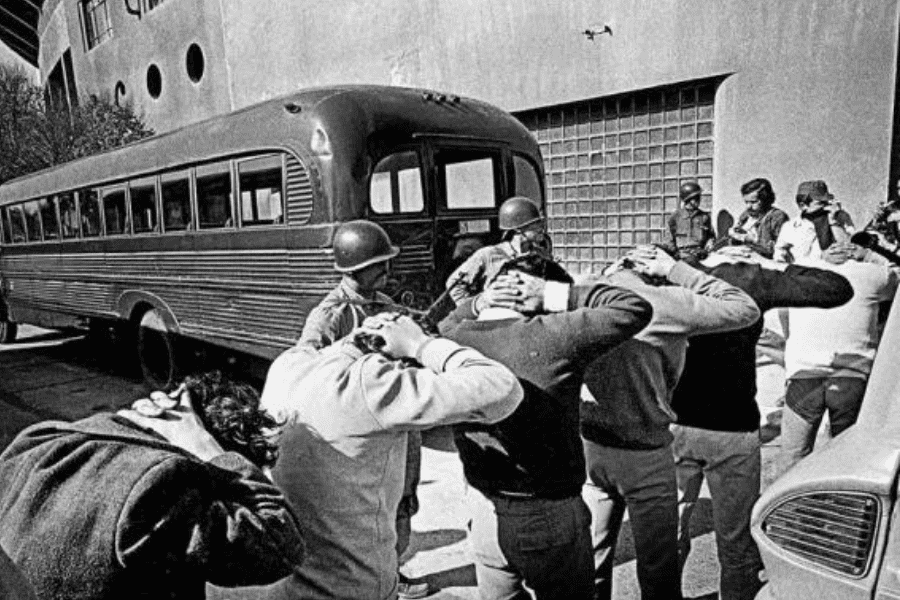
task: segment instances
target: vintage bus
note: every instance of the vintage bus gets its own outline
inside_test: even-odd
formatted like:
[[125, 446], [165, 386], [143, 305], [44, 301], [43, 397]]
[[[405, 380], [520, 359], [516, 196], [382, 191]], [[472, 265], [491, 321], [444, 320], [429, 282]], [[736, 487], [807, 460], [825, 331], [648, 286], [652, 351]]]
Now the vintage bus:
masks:
[[527, 129], [510, 114], [480, 101], [424, 90], [371, 86], [339, 86], [305, 90], [116, 149], [13, 180], [0, 186], [0, 343], [14, 341], [17, 322], [57, 328], [117, 325], [133, 333], [140, 366], [149, 384], [169, 385], [178, 372], [178, 349], [186, 341], [269, 359], [297, 340], [307, 313], [337, 282], [330, 245], [336, 228], [344, 221], [363, 218], [380, 223], [402, 251], [394, 262], [391, 296], [398, 302], [418, 309], [431, 304], [465, 247], [497, 241], [496, 207], [506, 198], [519, 193], [544, 203], [544, 174], [537, 143]]

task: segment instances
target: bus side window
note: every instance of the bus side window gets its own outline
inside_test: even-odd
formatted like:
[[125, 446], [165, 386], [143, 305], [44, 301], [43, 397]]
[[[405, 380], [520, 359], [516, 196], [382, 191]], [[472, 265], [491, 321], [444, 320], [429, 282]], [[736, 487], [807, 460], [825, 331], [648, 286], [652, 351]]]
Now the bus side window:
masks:
[[103, 208], [107, 235], [115, 235], [128, 233], [125, 197], [125, 189], [120, 187], [118, 188], [110, 188], [102, 190]]
[[5, 206], [4, 208], [0, 208], [0, 229], [2, 229], [3, 235], [3, 243], [13, 243], [13, 239], [12, 230], [10, 226], [8, 210]]
[[101, 232], [101, 214], [99, 200], [99, 192], [95, 189], [83, 189], [79, 193], [82, 233], [83, 237], [92, 237], [99, 236]]
[[24, 203], [23, 206], [25, 217], [27, 238], [29, 242], [37, 242], [42, 240], [40, 217], [40, 208], [37, 200]]
[[238, 176], [241, 204], [242, 225], [247, 226], [267, 225], [281, 223], [283, 219], [283, 172], [281, 155], [272, 155], [263, 157], [240, 161], [238, 165]]
[[165, 231], [182, 231], [192, 228], [189, 175], [187, 172], [163, 174], [161, 178], [161, 194], [163, 209], [163, 215]]
[[380, 160], [373, 172], [370, 183], [370, 207], [377, 214], [405, 213], [420, 212], [424, 209], [424, 195], [422, 190], [421, 171], [418, 155], [416, 151], [405, 151], [390, 155]]
[[69, 239], [78, 237], [78, 231], [77, 210], [74, 193], [72, 192], [65, 192], [58, 195], [58, 200], [60, 219], [61, 233], [63, 239]]
[[155, 178], [151, 178], [134, 181], [130, 183], [131, 204], [134, 233], [142, 233], [158, 231], [158, 227], [156, 209], [156, 191]]
[[59, 239], [59, 226], [56, 209], [56, 201], [55, 197], [51, 196], [46, 198], [39, 200], [39, 210], [40, 210], [44, 239], [45, 241]]
[[226, 162], [196, 167], [196, 185], [199, 225], [201, 229], [228, 227], [233, 225], [232, 208], [232, 198], [230, 164]]
[[525, 196], [539, 203], [543, 202], [544, 194], [542, 189], [538, 170], [533, 163], [523, 156], [516, 154], [513, 158], [515, 181], [514, 189], [516, 195]]
[[13, 243], [21, 243], [26, 241], [25, 224], [23, 211], [21, 205], [16, 205], [7, 208], [11, 231], [11, 239]]

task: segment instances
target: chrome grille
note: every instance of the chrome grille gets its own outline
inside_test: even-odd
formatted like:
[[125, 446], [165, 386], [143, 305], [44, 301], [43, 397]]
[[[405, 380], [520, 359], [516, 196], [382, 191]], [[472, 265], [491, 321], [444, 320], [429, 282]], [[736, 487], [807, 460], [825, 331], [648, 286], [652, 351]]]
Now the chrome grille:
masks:
[[864, 576], [868, 568], [873, 547], [880, 510], [880, 504], [877, 497], [867, 494], [838, 492], [809, 493], [789, 499], [770, 511], [763, 520], [762, 529], [771, 541], [785, 550], [836, 572], [857, 577]]

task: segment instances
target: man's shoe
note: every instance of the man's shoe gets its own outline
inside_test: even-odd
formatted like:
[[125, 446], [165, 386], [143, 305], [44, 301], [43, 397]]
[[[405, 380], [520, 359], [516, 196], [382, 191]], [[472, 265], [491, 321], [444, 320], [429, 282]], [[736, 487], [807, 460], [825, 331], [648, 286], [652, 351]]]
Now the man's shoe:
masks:
[[398, 573], [399, 578], [398, 589], [398, 598], [405, 600], [417, 600], [427, 597], [431, 592], [429, 584], [425, 582], [414, 583], [401, 573]]

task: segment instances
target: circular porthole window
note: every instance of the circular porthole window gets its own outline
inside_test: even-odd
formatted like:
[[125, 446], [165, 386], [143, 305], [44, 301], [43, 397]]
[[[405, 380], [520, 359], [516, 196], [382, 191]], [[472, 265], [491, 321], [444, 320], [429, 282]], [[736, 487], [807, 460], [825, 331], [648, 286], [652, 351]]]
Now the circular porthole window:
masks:
[[157, 99], [161, 95], [162, 83], [161, 73], [159, 69], [155, 64], [152, 64], [148, 67], [146, 79], [147, 87], [148, 92], [153, 99]]
[[126, 89], [124, 84], [122, 81], [118, 81], [115, 85], [114, 90], [114, 97], [116, 106], [120, 106], [125, 97], [126, 93]]
[[202, 49], [196, 44], [191, 44], [186, 55], [186, 67], [187, 73], [191, 81], [195, 83], [199, 82], [203, 76], [205, 68], [205, 59]]

